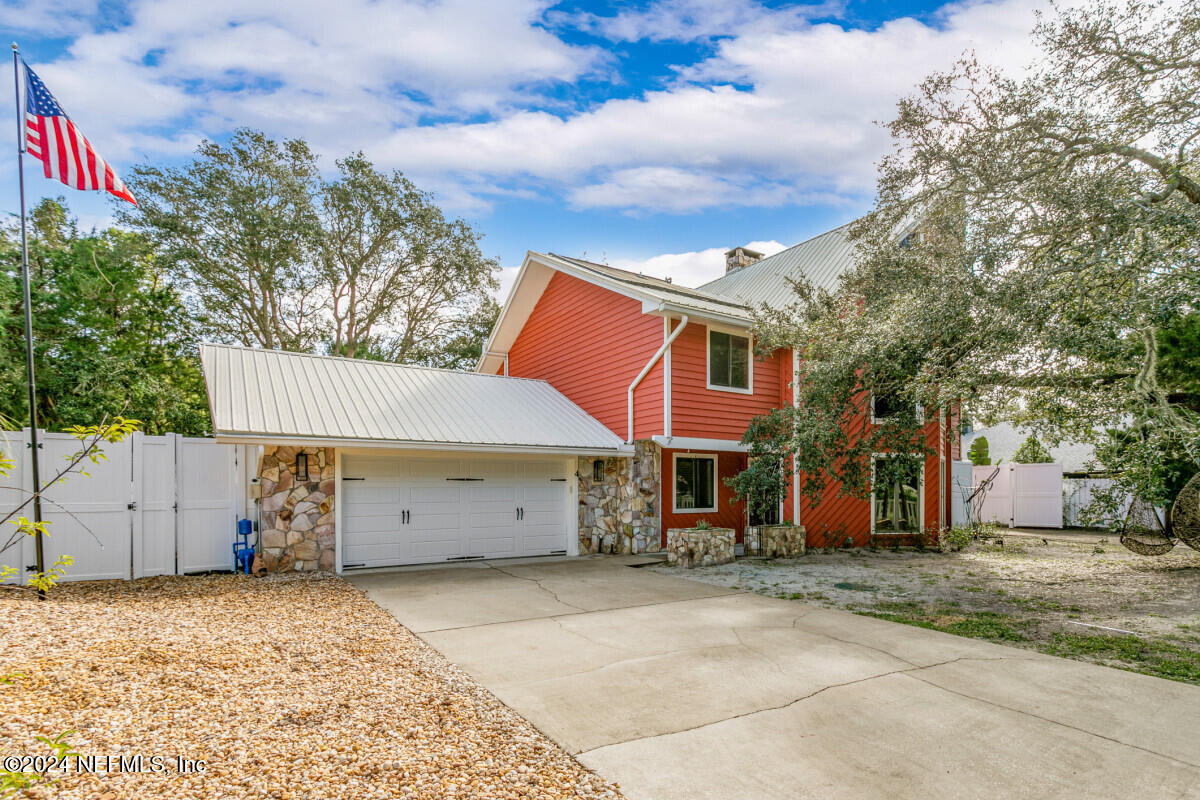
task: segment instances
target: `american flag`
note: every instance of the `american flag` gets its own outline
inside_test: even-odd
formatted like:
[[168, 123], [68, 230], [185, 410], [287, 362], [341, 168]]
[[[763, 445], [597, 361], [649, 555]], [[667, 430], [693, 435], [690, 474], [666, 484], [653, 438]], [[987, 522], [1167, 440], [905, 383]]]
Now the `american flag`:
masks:
[[68, 186], [82, 190], [102, 190], [137, 205], [136, 201], [111, 166], [100, 157], [82, 133], [67, 116], [57, 101], [30, 67], [24, 63], [26, 75], [26, 151], [42, 162], [45, 177], [57, 179]]

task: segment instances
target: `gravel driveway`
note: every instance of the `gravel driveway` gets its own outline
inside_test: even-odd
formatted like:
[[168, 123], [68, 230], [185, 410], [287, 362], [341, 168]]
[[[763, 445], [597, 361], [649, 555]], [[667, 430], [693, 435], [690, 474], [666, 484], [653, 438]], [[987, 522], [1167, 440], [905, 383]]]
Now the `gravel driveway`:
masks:
[[[616, 789], [589, 771], [343, 580], [336, 578], [215, 576], [63, 585], [44, 604], [22, 589], [0, 588], [0, 677], [11, 676], [10, 685], [0, 684], [0, 756], [47, 752], [34, 738], [74, 730], [67, 738], [84, 756], [144, 756], [143, 772], [112, 772], [65, 775], [57, 785], [29, 790], [29, 797], [108, 798], [621, 798]], [[205, 761], [205, 771], [181, 774], [175, 770], [176, 757]], [[153, 756], [165, 757], [165, 772], [153, 772]]]

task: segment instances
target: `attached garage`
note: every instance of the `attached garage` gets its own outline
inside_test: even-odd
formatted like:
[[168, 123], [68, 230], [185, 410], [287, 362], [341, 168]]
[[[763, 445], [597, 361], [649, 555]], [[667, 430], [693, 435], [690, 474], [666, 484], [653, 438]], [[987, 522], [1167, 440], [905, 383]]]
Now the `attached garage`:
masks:
[[270, 569], [351, 569], [481, 559], [569, 554], [578, 552], [578, 484], [575, 473], [579, 457], [629, 457], [634, 449], [544, 381], [413, 367], [370, 361], [205, 344], [201, 354], [217, 441], [260, 445], [258, 470], [251, 470], [250, 494], [256, 496], [259, 553]]

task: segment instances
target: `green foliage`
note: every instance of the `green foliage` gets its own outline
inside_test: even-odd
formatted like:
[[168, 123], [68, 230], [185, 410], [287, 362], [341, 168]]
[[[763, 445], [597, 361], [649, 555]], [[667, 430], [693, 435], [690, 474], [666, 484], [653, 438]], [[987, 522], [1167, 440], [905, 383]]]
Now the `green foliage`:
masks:
[[198, 158], [183, 168], [135, 167], [125, 181], [139, 201], [139, 208], [120, 208], [118, 218], [122, 223], [145, 234], [153, 241], [165, 266], [186, 288], [191, 310], [205, 336], [251, 346], [306, 351], [317, 345], [324, 333], [316, 298], [321, 276], [311, 256], [319, 239], [319, 222], [311, 199], [320, 179], [315, 157], [303, 140], [276, 141], [257, 131], [238, 129], [225, 146], [206, 140], [197, 149]]
[[986, 466], [991, 464], [988, 439], [984, 436], [979, 436], [973, 440], [968, 451], [968, 457], [974, 466]]
[[[795, 347], [802, 360], [794, 445], [805, 462], [799, 467], [821, 485], [844, 474], [851, 492], [861, 490], [869, 435], [858, 422], [867, 392], [922, 404], [928, 418], [966, 408], [975, 419], [1009, 419], [1052, 443], [1066, 439], [1090, 441], [1104, 428], [1130, 428], [1140, 443], [1126, 454], [1114, 479], [1133, 488], [1139, 474], [1151, 474], [1161, 453], [1183, 453], [1200, 466], [1200, 424], [1193, 406], [1195, 329], [1191, 320], [1200, 292], [1200, 174], [1197, 170], [1200, 76], [1200, 0], [1185, 0], [1177, 7], [1134, 0], [1076, 8], [1058, 7], [1034, 32], [1043, 56], [1018, 80], [966, 57], [948, 73], [931, 75], [902, 103], [889, 127], [897, 147], [881, 164], [876, 209], [850, 228], [858, 263], [831, 292], [800, 282], [792, 308], [758, 313], [756, 332], [761, 347]], [[918, 438], [916, 420], [897, 420], [896, 433]]]
[[226, 146], [204, 141], [192, 162], [180, 169], [137, 166], [128, 182], [142, 207], [119, 210], [122, 222], [145, 233], [159, 249], [161, 259], [185, 288], [198, 329], [208, 338], [254, 346], [456, 368], [473, 366], [499, 309], [489, 294], [496, 286], [497, 261], [482, 256], [478, 235], [464, 220], [447, 220], [432, 198], [398, 172], [384, 173], [358, 152], [336, 162], [337, 178], [322, 181], [315, 156], [303, 139], [276, 141], [258, 131], [239, 129]]
[[327, 309], [331, 318], [330, 351], [345, 356], [365, 355], [389, 361], [447, 366], [465, 366], [464, 349], [481, 348], [499, 309], [488, 293], [497, 286], [494, 274], [499, 264], [482, 256], [478, 244], [480, 237], [462, 220], [447, 220], [430, 195], [420, 190], [399, 172], [383, 173], [359, 153], [338, 161], [339, 177], [320, 186], [314, 199], [321, 225], [317, 240], [321, 296], [328, 297]]
[[692, 527], [697, 530], [707, 530], [711, 529], [712, 525], [707, 519], [702, 518], [696, 522], [696, 524]]
[[[60, 202], [45, 199], [32, 210], [29, 252], [40, 426], [56, 431], [122, 413], [140, 419], [147, 434], [176, 433], [203, 436], [211, 427], [196, 347], [196, 335], [177, 288], [166, 276], [149, 242], [142, 235], [114, 229], [81, 233]], [[16, 426], [28, 424], [19, 239], [19, 232], [9, 225], [0, 241], [0, 416]]]
[[967, 546], [975, 539], [976, 531], [972, 526], [956, 525], [941, 532], [939, 536], [940, 549], [946, 552], [957, 552]]
[[1014, 454], [1013, 462], [1023, 464], [1046, 463], [1053, 463], [1053, 457], [1040, 441], [1035, 434], [1030, 434]]
[[66, 730], [53, 737], [38, 735], [33, 738], [47, 747], [47, 768], [39, 771], [23, 771], [0, 768], [0, 798], [14, 797], [36, 787], [53, 785], [59, 779], [50, 777], [50, 765], [54, 762], [60, 762], [79, 755], [67, 738], [76, 732], [72, 730]]
[[69, 555], [63, 554], [57, 558], [50, 568], [42, 572], [36, 572], [28, 580], [28, 585], [37, 591], [44, 593], [54, 588], [66, 572], [66, 568], [74, 563], [74, 559]]

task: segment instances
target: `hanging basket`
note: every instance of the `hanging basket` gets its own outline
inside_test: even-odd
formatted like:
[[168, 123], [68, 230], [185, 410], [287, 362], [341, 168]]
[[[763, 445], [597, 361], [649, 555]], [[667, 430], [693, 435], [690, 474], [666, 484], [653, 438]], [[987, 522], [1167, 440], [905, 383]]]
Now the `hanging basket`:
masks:
[[1142, 556], [1160, 556], [1169, 553], [1176, 543], [1168, 534], [1157, 512], [1151, 504], [1139, 498], [1134, 498], [1130, 504], [1120, 536], [1120, 543], [1130, 551]]
[[1172, 532], [1174, 536], [1195, 550], [1200, 550], [1200, 473], [1196, 473], [1185, 485], [1175, 500], [1172, 509]]

